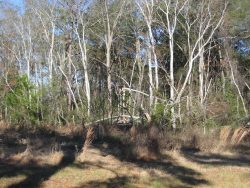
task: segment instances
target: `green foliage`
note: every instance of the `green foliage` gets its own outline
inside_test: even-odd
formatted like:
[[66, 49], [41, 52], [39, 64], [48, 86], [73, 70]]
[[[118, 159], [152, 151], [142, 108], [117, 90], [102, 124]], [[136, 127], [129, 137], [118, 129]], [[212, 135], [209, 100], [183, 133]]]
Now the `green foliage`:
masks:
[[238, 54], [237, 57], [237, 59], [239, 63], [239, 68], [242, 73], [243, 73], [242, 75], [247, 79], [249, 79], [250, 75], [250, 57], [249, 53], [248, 55], [242, 55]]
[[154, 108], [154, 110], [152, 114], [152, 122], [156, 124], [161, 124], [159, 125], [166, 124], [170, 119], [170, 109], [168, 110], [166, 110], [166, 105], [163, 103], [157, 103]]
[[21, 123], [36, 124], [38, 121], [38, 112], [37, 114], [38, 108], [38, 95], [35, 91], [35, 88], [33, 84], [29, 81], [27, 76], [25, 75], [23, 76], [17, 76], [11, 80], [8, 81], [13, 82], [13, 86], [9, 86], [9, 88], [4, 97], [4, 103], [8, 110], [8, 112], [11, 116], [10, 119], [12, 123]]
[[207, 128], [216, 128], [218, 126], [218, 122], [213, 118], [208, 118], [210, 119], [205, 119], [204, 123], [203, 121], [203, 126]]
[[239, 119], [240, 117], [244, 116], [244, 111], [243, 106], [239, 97], [237, 102], [237, 94], [233, 87], [233, 85], [228, 81], [226, 82], [226, 86], [225, 88], [226, 90], [224, 98], [225, 100], [229, 105], [230, 106], [229, 117], [233, 120]]
[[233, 27], [230, 28], [232, 34], [236, 34], [238, 35], [243, 31], [245, 31], [249, 29], [250, 7], [250, 1], [248, 0], [231, 0], [228, 2], [230, 2], [228, 10], [229, 17], [227, 18], [230, 23]]

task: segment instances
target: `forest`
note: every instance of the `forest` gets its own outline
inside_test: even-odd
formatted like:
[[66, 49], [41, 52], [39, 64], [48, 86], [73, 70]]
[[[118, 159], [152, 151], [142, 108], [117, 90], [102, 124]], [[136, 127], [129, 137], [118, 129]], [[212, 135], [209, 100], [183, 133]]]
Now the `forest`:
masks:
[[12, 188], [17, 187], [230, 187], [250, 187], [250, 57], [250, 1], [246, 0], [10, 0], [0, 0], [0, 187]]

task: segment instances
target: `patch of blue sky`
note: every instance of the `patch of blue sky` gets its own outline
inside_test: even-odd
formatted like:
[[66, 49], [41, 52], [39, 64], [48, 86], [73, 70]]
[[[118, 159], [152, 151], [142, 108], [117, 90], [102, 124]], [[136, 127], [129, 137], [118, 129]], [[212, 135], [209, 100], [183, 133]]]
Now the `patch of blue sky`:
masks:
[[156, 41], [156, 44], [162, 44], [162, 39], [161, 41], [163, 34], [164, 36], [164, 29], [161, 27], [156, 27], [158, 28], [154, 28], [153, 31]]
[[23, 0], [3, 0], [12, 4], [20, 7], [23, 6], [24, 3]]
[[22, 0], [4, 0], [0, 1], [1, 2], [5, 5], [9, 4], [14, 6], [18, 9], [16, 10], [19, 10], [21, 14], [22, 13], [24, 12], [24, 1]]
[[242, 55], [245, 56], [249, 55], [250, 53], [250, 44], [245, 40], [240, 40], [236, 42], [234, 46], [237, 52]]

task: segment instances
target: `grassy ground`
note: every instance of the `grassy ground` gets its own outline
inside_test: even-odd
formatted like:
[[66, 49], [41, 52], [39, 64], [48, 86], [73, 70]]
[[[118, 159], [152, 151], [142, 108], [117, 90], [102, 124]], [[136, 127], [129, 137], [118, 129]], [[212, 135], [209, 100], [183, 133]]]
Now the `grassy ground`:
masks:
[[[46, 147], [51, 149], [46, 150], [37, 143], [37, 147], [32, 150], [37, 152], [25, 152], [25, 147], [20, 143], [15, 142], [6, 139], [6, 131], [0, 131], [0, 136], [1, 140], [0, 145], [0, 177], [0, 188], [31, 187], [49, 187], [53, 188], [70, 187], [99, 187], [107, 188], [112, 187], [117, 188], [121, 187], [156, 188], [174, 188], [205, 187], [246, 188], [250, 187], [250, 159], [248, 155], [244, 155], [239, 153], [226, 152], [220, 153], [217, 152], [211, 153], [200, 152], [186, 148], [178, 151], [170, 151], [162, 152], [161, 157], [157, 160], [152, 161], [128, 160], [122, 156], [119, 148], [107, 142], [98, 143], [91, 146], [88, 150], [83, 161], [79, 160], [76, 150], [78, 149], [69, 145], [64, 147], [56, 148], [49, 145], [49, 137], [41, 137], [46, 140]], [[62, 140], [67, 141], [67, 135], [63, 134]], [[32, 141], [38, 143], [39, 137], [35, 137]], [[8, 145], [3, 143], [8, 140]]]
[[246, 188], [250, 187], [250, 161], [246, 158], [239, 158], [233, 154], [221, 155], [215, 154], [193, 153], [193, 151], [181, 152], [168, 152], [163, 156], [161, 160], [148, 162], [136, 161], [130, 162], [126, 161], [122, 161], [115, 157], [99, 150], [93, 147], [88, 150], [84, 162], [79, 162], [77, 159], [65, 158], [65, 160], [62, 152], [56, 152], [50, 155], [30, 158], [27, 156], [16, 155], [10, 161], [2, 161], [0, 165], [0, 187], [65, 187], [153, 187], [218, 187], [233, 188], [237, 187]]

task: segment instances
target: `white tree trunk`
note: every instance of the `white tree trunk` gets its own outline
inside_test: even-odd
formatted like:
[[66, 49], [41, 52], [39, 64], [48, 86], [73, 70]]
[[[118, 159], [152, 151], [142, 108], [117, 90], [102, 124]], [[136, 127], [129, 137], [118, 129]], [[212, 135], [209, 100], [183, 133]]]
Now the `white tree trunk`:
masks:
[[[150, 49], [151, 57], [151, 59], [153, 55], [153, 58], [155, 70], [155, 84], [152, 85], [155, 90], [158, 91], [159, 87], [158, 65], [157, 56], [155, 50], [155, 41], [152, 30], [152, 26], [154, 9], [154, 4], [155, 4], [154, 0], [149, 0], [151, 1], [145, 0], [143, 0], [141, 5], [138, 1], [137, 4], [138, 8], [139, 6], [140, 11], [142, 14], [146, 23], [148, 31], [148, 35], [149, 39], [148, 44], [149, 49]], [[152, 72], [152, 67], [151, 70]], [[153, 84], [153, 79], [152, 82]], [[152, 62], [152, 59], [151, 60]], [[151, 64], [152, 66], [152, 63]]]
[[200, 56], [199, 59], [200, 57], [199, 62], [199, 93], [200, 103], [203, 108], [204, 100], [204, 48], [202, 49], [201, 50]]
[[242, 103], [244, 111], [246, 116], [248, 115], [248, 111], [246, 107], [244, 99], [242, 95], [239, 87], [236, 81], [234, 74], [233, 68], [228, 54], [227, 52], [227, 59], [229, 63], [231, 71], [232, 80], [237, 89], [238, 93]]
[[153, 105], [153, 84], [152, 69], [152, 63], [151, 56], [151, 52], [148, 48], [147, 52], [148, 68], [149, 74], [148, 72], [149, 80], [149, 95], [150, 95], [149, 100], [149, 104], [150, 110], [149, 108], [150, 112]]
[[83, 22], [83, 18], [81, 16], [82, 32], [82, 39], [81, 39], [76, 27], [75, 32], [77, 36], [78, 40], [78, 44], [80, 48], [81, 54], [81, 59], [84, 70], [84, 77], [85, 89], [87, 101], [87, 115], [90, 116], [91, 100], [90, 88], [89, 79], [88, 71], [87, 56], [87, 51], [85, 37], [85, 27]]
[[115, 29], [117, 25], [118, 21], [121, 16], [123, 12], [123, 8], [125, 4], [125, 1], [122, 1], [122, 5], [119, 7], [119, 11], [114, 20], [111, 25], [111, 22], [108, 7], [108, 2], [109, 1], [105, 0], [104, 4], [105, 8], [105, 16], [106, 20], [104, 20], [106, 32], [105, 38], [106, 50], [106, 60], [107, 78], [108, 97], [108, 117], [112, 118], [111, 117], [112, 113], [112, 79], [111, 60], [111, 49], [113, 40], [114, 32]]

